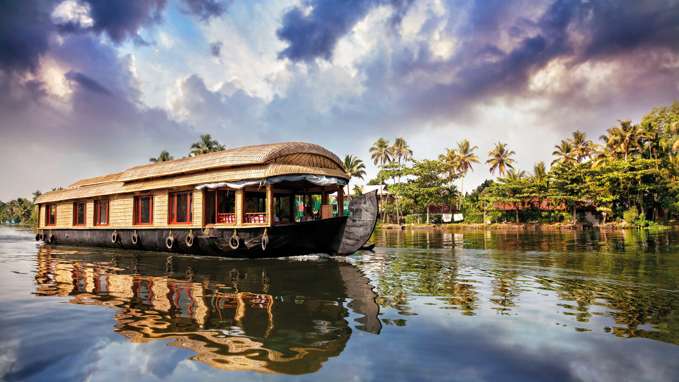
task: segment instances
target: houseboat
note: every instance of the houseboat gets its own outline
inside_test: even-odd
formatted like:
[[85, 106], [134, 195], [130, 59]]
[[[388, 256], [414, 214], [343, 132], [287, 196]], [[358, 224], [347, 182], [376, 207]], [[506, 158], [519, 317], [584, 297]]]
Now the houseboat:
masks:
[[378, 207], [375, 192], [352, 198], [345, 209], [344, 187], [349, 179], [339, 158], [333, 153], [318, 145], [298, 142], [288, 142], [242, 147], [191, 157], [133, 167], [121, 172], [80, 180], [65, 188], [45, 193], [36, 200], [40, 222], [35, 239], [51, 245], [86, 245], [235, 257], [272, 257], [320, 253], [335, 255], [348, 255], [362, 248], [371, 236], [377, 219]]

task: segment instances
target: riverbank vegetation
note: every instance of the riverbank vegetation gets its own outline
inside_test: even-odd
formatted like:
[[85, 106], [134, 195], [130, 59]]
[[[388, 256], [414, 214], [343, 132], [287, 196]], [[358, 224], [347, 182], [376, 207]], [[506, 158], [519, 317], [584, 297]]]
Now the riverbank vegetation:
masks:
[[616, 222], [630, 226], [650, 226], [679, 219], [679, 101], [669, 106], [655, 108], [645, 115], [638, 124], [625, 120], [610, 128], [596, 142], [578, 129], [554, 145], [551, 163], [537, 162], [530, 171], [518, 168], [514, 157], [516, 153], [505, 143], [498, 141], [488, 153], [485, 162], [490, 174], [499, 177], [484, 182], [471, 192], [464, 193], [464, 177], [481, 165], [478, 148], [464, 139], [435, 159], [414, 160], [406, 141], [398, 137], [394, 144], [383, 138], [378, 139], [370, 150], [371, 161], [380, 168], [377, 176], [369, 181], [368, 185], [383, 185], [387, 191], [382, 198], [383, 221], [403, 223], [437, 221], [440, 215], [428, 216], [431, 210], [463, 213], [465, 223], [529, 222], [548, 223], [560, 222], [594, 224]]

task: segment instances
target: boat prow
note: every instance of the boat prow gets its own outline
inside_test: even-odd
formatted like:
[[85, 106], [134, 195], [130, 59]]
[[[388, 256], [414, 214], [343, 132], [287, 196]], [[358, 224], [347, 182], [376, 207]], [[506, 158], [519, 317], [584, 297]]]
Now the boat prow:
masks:
[[349, 255], [361, 249], [369, 240], [375, 228], [379, 210], [377, 198], [377, 192], [374, 191], [358, 197], [352, 198], [349, 205], [350, 214], [344, 227], [342, 238], [337, 254], [340, 255]]

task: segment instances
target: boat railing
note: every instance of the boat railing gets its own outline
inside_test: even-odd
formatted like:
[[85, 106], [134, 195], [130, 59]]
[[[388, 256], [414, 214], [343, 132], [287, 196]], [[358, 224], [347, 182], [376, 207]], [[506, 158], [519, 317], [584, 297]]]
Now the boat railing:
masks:
[[256, 213], [245, 213], [244, 220], [245, 223], [252, 224], [263, 224], [267, 222], [267, 214], [263, 212], [258, 212]]
[[235, 224], [236, 222], [236, 214], [234, 213], [217, 213], [217, 220], [216, 218], [217, 223]]

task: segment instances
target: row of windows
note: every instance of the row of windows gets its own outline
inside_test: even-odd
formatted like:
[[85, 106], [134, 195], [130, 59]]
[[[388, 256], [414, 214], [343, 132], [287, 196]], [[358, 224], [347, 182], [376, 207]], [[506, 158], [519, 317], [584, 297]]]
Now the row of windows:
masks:
[[[206, 224], [223, 223], [235, 223], [235, 192], [231, 190], [219, 190], [217, 191], [207, 191], [205, 195]], [[193, 196], [191, 191], [168, 193], [168, 224], [190, 224], [193, 219], [192, 212]], [[244, 219], [245, 223], [266, 223], [266, 192], [246, 192], [244, 200], [245, 214]], [[148, 195], [134, 196], [133, 209], [133, 224], [138, 225], [153, 224], [153, 195]], [[96, 199], [94, 203], [94, 218], [93, 225], [98, 226], [105, 226], [109, 224], [109, 199]], [[86, 224], [87, 207], [85, 201], [75, 201], [73, 205], [73, 226], [82, 226]], [[56, 219], [57, 211], [56, 204], [47, 204], [45, 212], [45, 225], [56, 225]]]
[[[178, 192], [169, 194], [168, 214], [168, 220], [170, 224], [190, 224], [192, 221], [192, 196], [191, 192]], [[133, 213], [133, 224], [138, 225], [153, 224], [153, 196], [150, 195], [134, 196]], [[109, 224], [109, 214], [110, 212], [108, 199], [99, 199], [94, 201], [94, 219], [93, 224], [96, 226], [104, 226]], [[82, 201], [73, 202], [73, 226], [84, 226], [86, 223], [86, 203]], [[56, 225], [57, 217], [57, 208], [56, 204], [47, 204], [45, 208], [45, 223], [47, 226]]]

